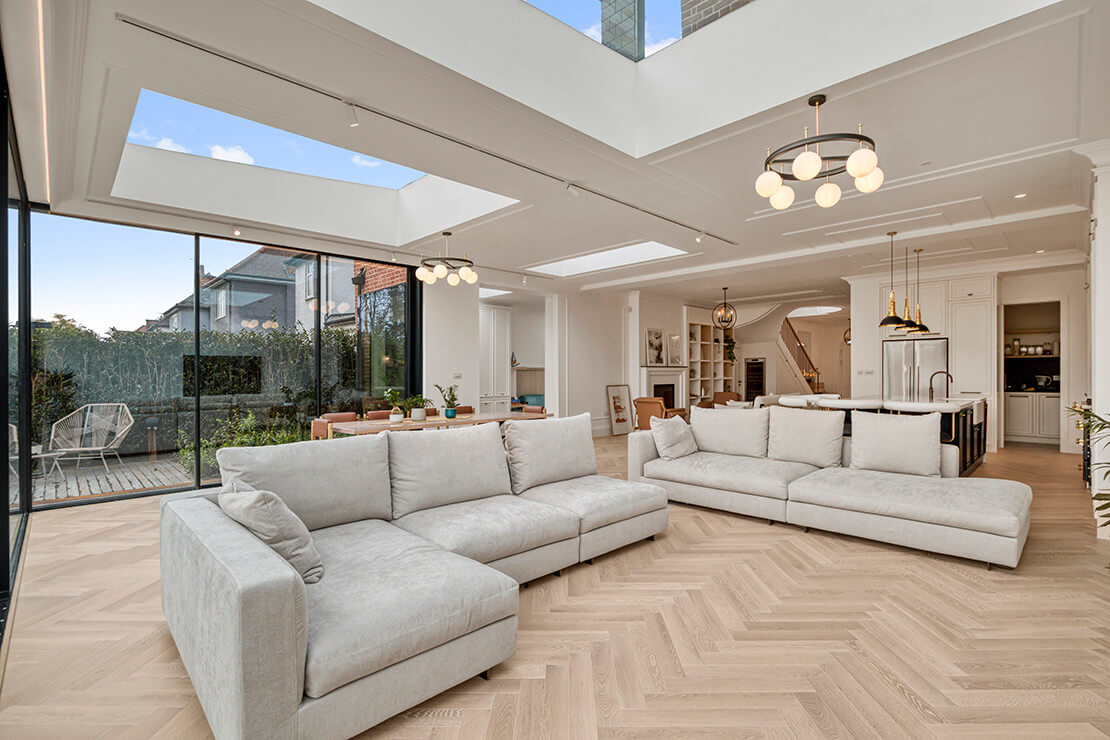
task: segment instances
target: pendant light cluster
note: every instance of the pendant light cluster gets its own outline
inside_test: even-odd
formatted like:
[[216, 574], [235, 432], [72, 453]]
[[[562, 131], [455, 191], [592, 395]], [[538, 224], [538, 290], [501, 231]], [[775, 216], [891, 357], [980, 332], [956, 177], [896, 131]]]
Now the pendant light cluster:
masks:
[[416, 278], [429, 286], [434, 285], [438, 280], [443, 279], [451, 286], [458, 286], [462, 281], [472, 285], [478, 281], [478, 274], [473, 268], [474, 262], [468, 259], [449, 256], [449, 238], [452, 232], [442, 232], [445, 239], [443, 256], [439, 257], [421, 259], [421, 266], [415, 271]]
[[722, 329], [727, 329], [733, 327], [735, 323], [737, 315], [734, 306], [727, 302], [727, 286], [723, 290], [723, 301], [713, 309], [712, 318], [714, 325]]
[[888, 315], [879, 322], [879, 327], [888, 327], [898, 331], [904, 331], [908, 334], [913, 333], [929, 333], [929, 329], [921, 320], [921, 311], [919, 299], [920, 293], [920, 254], [923, 250], [919, 248], [914, 250], [917, 260], [917, 290], [918, 300], [916, 304], [916, 319], [912, 318], [910, 313], [908, 272], [909, 252], [907, 246], [904, 265], [905, 271], [905, 285], [906, 293], [904, 305], [904, 317], [899, 317], [897, 309], [894, 285], [894, 254], [893, 237], [898, 233], [893, 231], [886, 234], [890, 237], [890, 271], [891, 287], [889, 295]]
[[[783, 181], [809, 181], [822, 175], [826, 181], [815, 191], [815, 201], [820, 207], [829, 208], [838, 204], [843, 190], [830, 178], [845, 172], [854, 178], [855, 188], [862, 193], [872, 193], [880, 187], [884, 180], [883, 171], [879, 168], [874, 140], [862, 134], [862, 124], [858, 124], [858, 133], [842, 133], [820, 134], [819, 107], [826, 102], [826, 95], [813, 95], [807, 103], [815, 108], [816, 134], [810, 137], [808, 126], [804, 130], [804, 138], [768, 152], [764, 165], [764, 172], [759, 175], [755, 183], [756, 192], [762, 197], [769, 198], [771, 206], [777, 210], [785, 210], [795, 201], [794, 189]], [[857, 148], [849, 153], [837, 152], [821, 154], [821, 143], [836, 145], [849, 144]]]

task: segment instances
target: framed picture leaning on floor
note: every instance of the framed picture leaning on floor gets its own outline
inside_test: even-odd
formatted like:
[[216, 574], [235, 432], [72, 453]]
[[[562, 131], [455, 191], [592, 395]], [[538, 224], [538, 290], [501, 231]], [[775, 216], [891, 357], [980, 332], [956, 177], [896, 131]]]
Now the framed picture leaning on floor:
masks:
[[629, 384], [621, 385], [606, 385], [606, 394], [612, 435], [616, 436], [630, 433], [634, 427]]

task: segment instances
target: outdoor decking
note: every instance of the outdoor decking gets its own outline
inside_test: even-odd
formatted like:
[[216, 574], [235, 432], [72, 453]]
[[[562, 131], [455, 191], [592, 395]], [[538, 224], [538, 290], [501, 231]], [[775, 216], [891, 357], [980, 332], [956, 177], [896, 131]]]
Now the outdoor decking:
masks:
[[[166, 455], [155, 459], [147, 457], [124, 457], [122, 463], [113, 459], [109, 460], [107, 473], [100, 461], [83, 461], [79, 470], [75, 462], [67, 461], [51, 474], [44, 474], [37, 466], [32, 479], [32, 498], [34, 502], [46, 502], [92, 496], [140, 491], [160, 488], [190, 486], [193, 482], [192, 471], [186, 471], [174, 457]], [[16, 486], [9, 486], [10, 496], [18, 496]]]

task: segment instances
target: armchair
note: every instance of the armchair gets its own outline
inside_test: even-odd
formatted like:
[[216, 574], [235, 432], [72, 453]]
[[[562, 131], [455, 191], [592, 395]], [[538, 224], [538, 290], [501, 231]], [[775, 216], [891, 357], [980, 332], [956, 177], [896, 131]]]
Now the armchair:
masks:
[[687, 415], [686, 409], [676, 408], [666, 408], [662, 397], [641, 397], [633, 400], [638, 429], [650, 430], [650, 417], [671, 418], [680, 415], [684, 420]]

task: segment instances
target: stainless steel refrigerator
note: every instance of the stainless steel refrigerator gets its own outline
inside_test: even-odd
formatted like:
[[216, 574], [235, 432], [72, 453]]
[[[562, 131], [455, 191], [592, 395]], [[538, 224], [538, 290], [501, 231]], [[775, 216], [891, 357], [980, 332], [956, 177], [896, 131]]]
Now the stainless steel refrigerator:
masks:
[[[914, 401], [927, 401], [929, 397], [929, 383], [933, 373], [948, 370], [948, 340], [944, 338], [925, 339], [883, 340], [883, 400]], [[937, 376], [934, 384], [935, 398], [943, 398], [948, 396], [949, 389], [947, 376]]]

